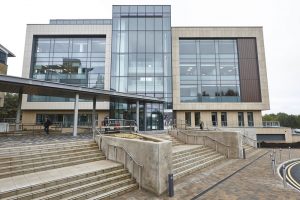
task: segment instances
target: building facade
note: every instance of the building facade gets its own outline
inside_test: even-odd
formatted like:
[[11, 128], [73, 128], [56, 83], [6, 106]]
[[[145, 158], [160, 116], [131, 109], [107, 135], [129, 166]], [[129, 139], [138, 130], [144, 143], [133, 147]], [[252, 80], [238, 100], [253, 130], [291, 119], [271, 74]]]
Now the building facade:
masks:
[[[0, 44], [0, 74], [2, 74], [6, 75], [7, 73], [7, 66], [8, 68], [7, 62], [7, 58], [10, 57], [15, 57], [15, 55], [6, 48]], [[0, 93], [0, 107], [3, 107], [4, 103], [4, 99], [5, 93], [1, 92]]]
[[[23, 77], [57, 82], [81, 86], [149, 96], [164, 99], [165, 103], [161, 104], [151, 103], [139, 103], [139, 129], [143, 131], [156, 130], [163, 130], [171, 125], [197, 127], [203, 122], [205, 127], [262, 127], [262, 110], [269, 110], [269, 101], [262, 27], [171, 27], [171, 6], [166, 5], [144, 6], [117, 6], [112, 7], [112, 19], [78, 20], [50, 20], [49, 24], [37, 25], [33, 24], [27, 25], [27, 29], [23, 69]], [[72, 126], [74, 99], [42, 96], [31, 96], [23, 95], [22, 111], [23, 115], [22, 119], [23, 123], [39, 123], [47, 114], [53, 121], [63, 123], [64, 127]], [[97, 102], [98, 124], [107, 116], [111, 118], [137, 120], [136, 103], [122, 101], [121, 99], [111, 99], [105, 102]], [[92, 102], [81, 101], [79, 105], [79, 123], [88, 125], [91, 121], [91, 114], [88, 110], [92, 108]]]

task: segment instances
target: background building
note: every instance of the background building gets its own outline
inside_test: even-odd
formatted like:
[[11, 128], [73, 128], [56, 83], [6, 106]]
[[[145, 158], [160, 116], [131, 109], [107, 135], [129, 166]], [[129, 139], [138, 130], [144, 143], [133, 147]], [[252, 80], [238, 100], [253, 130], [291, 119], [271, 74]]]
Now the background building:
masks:
[[[6, 76], [7, 72], [7, 58], [10, 57], [15, 57], [15, 55], [3, 46], [0, 43], [0, 74], [5, 74]], [[2, 92], [0, 92], [0, 107], [3, 107], [4, 103], [4, 98], [5, 94]]]
[[[165, 100], [165, 104], [140, 104], [139, 122], [140, 130], [161, 130], [171, 125], [197, 127], [202, 120], [205, 127], [263, 127], [261, 111], [269, 109], [269, 103], [267, 79], [262, 27], [171, 27], [171, 6], [162, 5], [150, 6], [121, 6], [115, 5], [113, 9], [112, 19], [76, 20], [50, 20], [50, 24], [36, 25], [32, 24], [27, 25], [27, 29], [23, 70], [23, 77], [52, 81], [89, 87], [161, 98]], [[24, 95], [22, 107], [23, 113], [23, 122], [28, 123], [41, 122], [46, 114], [56, 122], [62, 122], [65, 128], [71, 126], [73, 118], [72, 113], [73, 106], [72, 99], [54, 97], [28, 96]], [[126, 102], [121, 99], [110, 99], [109, 101], [97, 103], [98, 125], [106, 117], [136, 120], [136, 102]], [[91, 102], [82, 101], [79, 106], [80, 112], [79, 123], [86, 124], [91, 123], [91, 115], [88, 111], [92, 106]]]

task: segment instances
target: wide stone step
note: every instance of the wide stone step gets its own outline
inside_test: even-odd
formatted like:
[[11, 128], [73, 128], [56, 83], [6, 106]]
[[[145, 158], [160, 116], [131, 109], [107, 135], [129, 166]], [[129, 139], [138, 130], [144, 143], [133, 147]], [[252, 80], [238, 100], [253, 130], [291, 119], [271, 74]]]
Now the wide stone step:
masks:
[[173, 171], [174, 173], [175, 174], [188, 169], [191, 168], [193, 168], [195, 166], [208, 161], [211, 160], [215, 159], [217, 157], [221, 155], [218, 154], [215, 154], [211, 155], [200, 160], [194, 161], [183, 166], [176, 168], [175, 167]]
[[46, 199], [48, 200], [65, 199], [63, 200], [70, 199], [82, 199], [83, 196], [85, 200], [86, 199], [87, 199], [103, 193], [108, 192], [117, 188], [132, 184], [135, 182], [133, 179], [129, 179], [122, 180], [108, 184], [103, 186], [101, 182], [97, 182], [83, 185], [78, 187], [69, 189], [64, 191], [49, 195], [37, 198], [32, 198], [35, 200], [42, 200]]
[[178, 168], [182, 166], [184, 166], [190, 163], [204, 159], [207, 157], [214, 155], [216, 155], [216, 153], [212, 151], [208, 152], [204, 154], [194, 157], [190, 158], [190, 159], [179, 162], [174, 164], [173, 162], [173, 168], [177, 169]]
[[56, 187], [63, 187], [67, 185], [79, 182], [84, 182], [92, 180], [99, 178], [108, 178], [113, 176], [122, 174], [127, 173], [127, 170], [124, 170], [122, 165], [114, 167], [108, 168], [102, 170], [94, 171], [86, 173], [75, 175], [64, 178], [45, 182], [38, 184], [32, 185], [25, 187], [20, 188], [16, 190], [12, 190], [0, 193], [0, 199], [13, 199], [17, 198], [30, 196], [30, 194], [36, 194], [40, 192], [49, 191]]
[[183, 157], [197, 153], [207, 149], [208, 148], [202, 147], [198, 147], [196, 148], [190, 149], [178, 152], [173, 153], [172, 156], [173, 159], [177, 159]]
[[[106, 192], [102, 194], [88, 199], [88, 200], [92, 200], [107, 199], [114, 198], [122, 195], [123, 194], [124, 194], [137, 189], [138, 187], [138, 185], [136, 184], [131, 184], [129, 185], [112, 190], [108, 192]], [[81, 199], [83, 200], [85, 198]]]
[[37, 157], [33, 156], [34, 157], [25, 157], [24, 159], [18, 158], [20, 159], [14, 159], [9, 161], [1, 162], [0, 164], [0, 168], [3, 167], [14, 166], [18, 165], [22, 165], [31, 163], [35, 163], [45, 161], [61, 159], [67, 157], [71, 157], [89, 154], [99, 153], [100, 151], [96, 148], [92, 148], [85, 150], [81, 151], [77, 151], [73, 152], [74, 151], [61, 153], [55, 155], [45, 156], [41, 155]]
[[[39, 157], [47, 155], [56, 155], [58, 154], [71, 152], [82, 151], [88, 149], [93, 149], [97, 148], [96, 142], [95, 144], [90, 144], [74, 146], [66, 147], [60, 147], [56, 149], [55, 148], [47, 149], [42, 149], [26, 151], [22, 152], [12, 153], [2, 153], [0, 156], [0, 161], [16, 160], [21, 159], [36, 157]], [[1, 148], [0, 150], [1, 152]]]
[[204, 148], [200, 151], [194, 152], [194, 153], [179, 157], [175, 158], [177, 159], [171, 158], [173, 159], [172, 162], [173, 164], [177, 164], [176, 163], [184, 161], [189, 159], [192, 158], [203, 155], [204, 154], [210, 152], [215, 152], [215, 151], [209, 148]]
[[45, 171], [51, 169], [59, 168], [79, 164], [91, 162], [97, 161], [105, 158], [103, 157], [91, 157], [93, 158], [82, 159], [69, 162], [60, 163], [58, 164], [54, 164], [38, 167], [31, 168], [27, 169], [23, 169], [19, 170], [6, 172], [0, 173], [0, 178], [4, 178], [14, 176], [20, 175], [37, 172], [40, 171]]
[[215, 159], [211, 159], [205, 162], [194, 166], [178, 173], [174, 174], [174, 180], [180, 179], [179, 178], [187, 175], [193, 173], [193, 172], [204, 168], [214, 164], [215, 163], [219, 162], [224, 159], [225, 159], [225, 157], [220, 155], [219, 156], [214, 158]]
[[92, 153], [86, 152], [75, 156], [67, 155], [57, 159], [50, 159], [38, 162], [34, 162], [23, 164], [18, 165], [14, 165], [3, 167], [0, 168], [0, 173], [5, 172], [23, 170], [25, 170], [29, 168], [34, 168], [46, 166], [56, 164], [65, 163], [83, 159], [93, 158], [96, 157], [101, 159], [105, 159], [105, 158], [101, 153], [99, 150], [98, 152]]
[[127, 177], [125, 178], [130, 177], [130, 174], [128, 174], [128, 170], [120, 169], [115, 171], [103, 173], [99, 173], [99, 175], [89, 176], [85, 178], [78, 178], [72, 181], [70, 180], [60, 184], [50, 185], [47, 187], [45, 186], [41, 188], [36, 187], [35, 191], [32, 187], [31, 191], [16, 195], [12, 197], [11, 196], [4, 199], [6, 200], [10, 199], [13, 200], [20, 199], [25, 200], [29, 200], [38, 197], [40, 197], [52, 194], [73, 188], [75, 188], [85, 184], [89, 184], [95, 182], [100, 182], [100, 180], [103, 184], [107, 184], [112, 182], [112, 181], [124, 179], [122, 178]]
[[87, 140], [89, 141], [80, 141], [64, 143], [45, 144], [39, 145], [24, 146], [16, 147], [11, 147], [1, 148], [1, 150], [0, 155], [4, 154], [13, 153], [11, 154], [18, 153], [22, 154], [24, 153], [32, 151], [39, 151], [53, 149], [59, 149], [75, 147], [79, 147], [91, 145], [95, 145], [97, 144], [93, 141]]

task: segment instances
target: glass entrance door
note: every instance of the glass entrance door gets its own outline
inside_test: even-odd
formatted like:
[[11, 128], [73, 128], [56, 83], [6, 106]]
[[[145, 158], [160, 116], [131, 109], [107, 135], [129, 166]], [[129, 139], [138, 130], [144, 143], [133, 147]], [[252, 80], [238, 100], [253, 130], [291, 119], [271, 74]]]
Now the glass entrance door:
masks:
[[152, 128], [152, 130], [157, 130], [158, 128], [158, 123], [159, 119], [158, 118], [158, 114], [154, 113], [151, 114], [151, 118], [152, 124], [151, 122]]

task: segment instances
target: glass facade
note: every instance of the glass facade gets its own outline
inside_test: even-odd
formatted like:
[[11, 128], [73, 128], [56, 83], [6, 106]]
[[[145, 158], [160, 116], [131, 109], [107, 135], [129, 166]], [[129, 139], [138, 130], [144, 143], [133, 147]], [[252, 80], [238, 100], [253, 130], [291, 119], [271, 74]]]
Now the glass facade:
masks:
[[181, 102], [240, 102], [240, 91], [239, 70], [237, 48], [237, 43], [235, 39], [180, 39], [179, 47], [180, 55], [180, 90]]
[[[163, 98], [166, 102], [164, 106], [153, 104], [141, 105], [146, 113], [140, 114], [140, 130], [145, 130], [162, 129], [163, 125], [163, 113], [164, 109], [172, 109], [172, 81], [171, 58], [171, 10], [170, 6], [113, 6], [112, 47], [111, 87], [111, 90], [120, 92], [136, 94], [160, 98]], [[123, 102], [111, 102], [111, 109], [117, 104]], [[114, 118], [123, 117], [117, 114], [110, 116]], [[154, 125], [154, 123], [159, 125]]]
[[[35, 37], [35, 47], [33, 52], [32, 73], [32, 78], [37, 79], [69, 84], [92, 88], [104, 89], [105, 59], [105, 38], [97, 37], [77, 37]], [[70, 101], [70, 99], [56, 97], [34, 96], [29, 96], [29, 100], [34, 101]]]
[[4, 52], [0, 50], [0, 63], [5, 64], [7, 64], [7, 54]]

